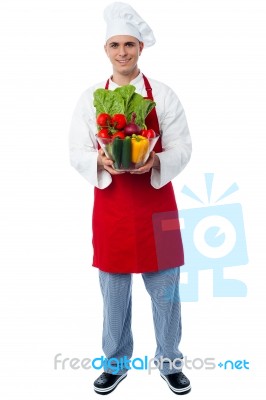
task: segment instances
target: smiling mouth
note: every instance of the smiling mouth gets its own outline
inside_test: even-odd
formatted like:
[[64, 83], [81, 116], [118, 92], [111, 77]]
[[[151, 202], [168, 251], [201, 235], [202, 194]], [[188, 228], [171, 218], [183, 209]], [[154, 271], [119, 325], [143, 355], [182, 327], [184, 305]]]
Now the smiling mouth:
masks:
[[118, 60], [116, 61], [122, 65], [127, 63], [132, 59], [127, 59], [125, 60]]

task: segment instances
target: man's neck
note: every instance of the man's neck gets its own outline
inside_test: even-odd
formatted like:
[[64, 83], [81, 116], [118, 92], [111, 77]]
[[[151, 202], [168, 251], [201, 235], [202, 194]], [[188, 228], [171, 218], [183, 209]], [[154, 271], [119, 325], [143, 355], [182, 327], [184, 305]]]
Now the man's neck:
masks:
[[125, 75], [119, 74], [117, 74], [114, 72], [111, 78], [111, 80], [119, 86], [124, 86], [130, 84], [130, 82], [138, 76], [140, 72], [140, 71], [137, 67], [136, 71], [132, 72], [132, 74]]

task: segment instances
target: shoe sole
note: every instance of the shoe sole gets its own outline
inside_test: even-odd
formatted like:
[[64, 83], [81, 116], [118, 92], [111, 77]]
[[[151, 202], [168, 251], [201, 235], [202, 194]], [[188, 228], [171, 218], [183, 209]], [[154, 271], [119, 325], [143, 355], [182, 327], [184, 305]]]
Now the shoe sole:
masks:
[[175, 393], [176, 394], [182, 395], [185, 394], [189, 393], [191, 390], [191, 385], [188, 386], [180, 389], [177, 389], [172, 386], [164, 376], [165, 375], [160, 374], [161, 377], [165, 380], [171, 391]]
[[101, 389], [102, 388], [96, 388], [98, 387], [94, 386], [94, 391], [98, 394], [105, 395], [110, 393], [115, 390], [115, 389], [120, 382], [127, 377], [127, 374], [123, 374], [125, 375], [121, 375], [121, 377], [111, 386], [110, 387]]

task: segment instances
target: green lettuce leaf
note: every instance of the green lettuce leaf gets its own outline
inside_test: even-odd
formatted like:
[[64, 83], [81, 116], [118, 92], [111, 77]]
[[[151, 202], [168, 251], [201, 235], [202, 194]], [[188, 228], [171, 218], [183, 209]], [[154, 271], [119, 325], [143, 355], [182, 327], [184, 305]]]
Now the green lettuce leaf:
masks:
[[156, 103], [155, 102], [145, 98], [139, 94], [135, 92], [136, 88], [132, 85], [127, 85], [116, 88], [115, 90], [104, 89], [100, 88], [95, 90], [94, 95], [94, 105], [96, 109], [96, 117], [101, 113], [106, 113], [112, 116], [115, 114], [123, 114], [126, 116], [127, 122], [131, 122], [132, 112], [136, 113], [136, 124], [143, 128], [145, 127], [145, 119], [151, 110], [155, 107]]
[[94, 92], [94, 103], [93, 103], [96, 109], [96, 116], [101, 113], [106, 113], [112, 115], [119, 113], [124, 114], [125, 110], [124, 101], [123, 97], [111, 90], [108, 90], [100, 88]]
[[145, 126], [145, 119], [151, 110], [155, 107], [156, 103], [148, 99], [143, 98], [142, 96], [134, 92], [134, 96], [132, 98], [128, 108], [126, 111], [126, 115], [127, 121], [131, 120], [132, 113], [135, 112], [136, 114], [136, 118], [135, 123], [141, 127], [142, 128], [146, 127]]
[[126, 86], [122, 86], [115, 89], [114, 92], [115, 93], [119, 94], [123, 99], [124, 101], [125, 111], [127, 110], [129, 106], [133, 96], [136, 89], [133, 85], [124, 85]]

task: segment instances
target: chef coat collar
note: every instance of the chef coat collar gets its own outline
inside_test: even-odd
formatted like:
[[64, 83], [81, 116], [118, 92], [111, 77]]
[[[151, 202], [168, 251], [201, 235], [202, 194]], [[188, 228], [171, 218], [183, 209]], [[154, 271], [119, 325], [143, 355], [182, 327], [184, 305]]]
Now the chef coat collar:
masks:
[[[136, 87], [140, 85], [143, 81], [143, 75], [140, 71], [136, 78], [133, 79], [129, 84], [130, 84]], [[113, 90], [118, 87], [119, 87], [119, 85], [112, 81], [111, 77], [109, 80], [109, 89]]]

